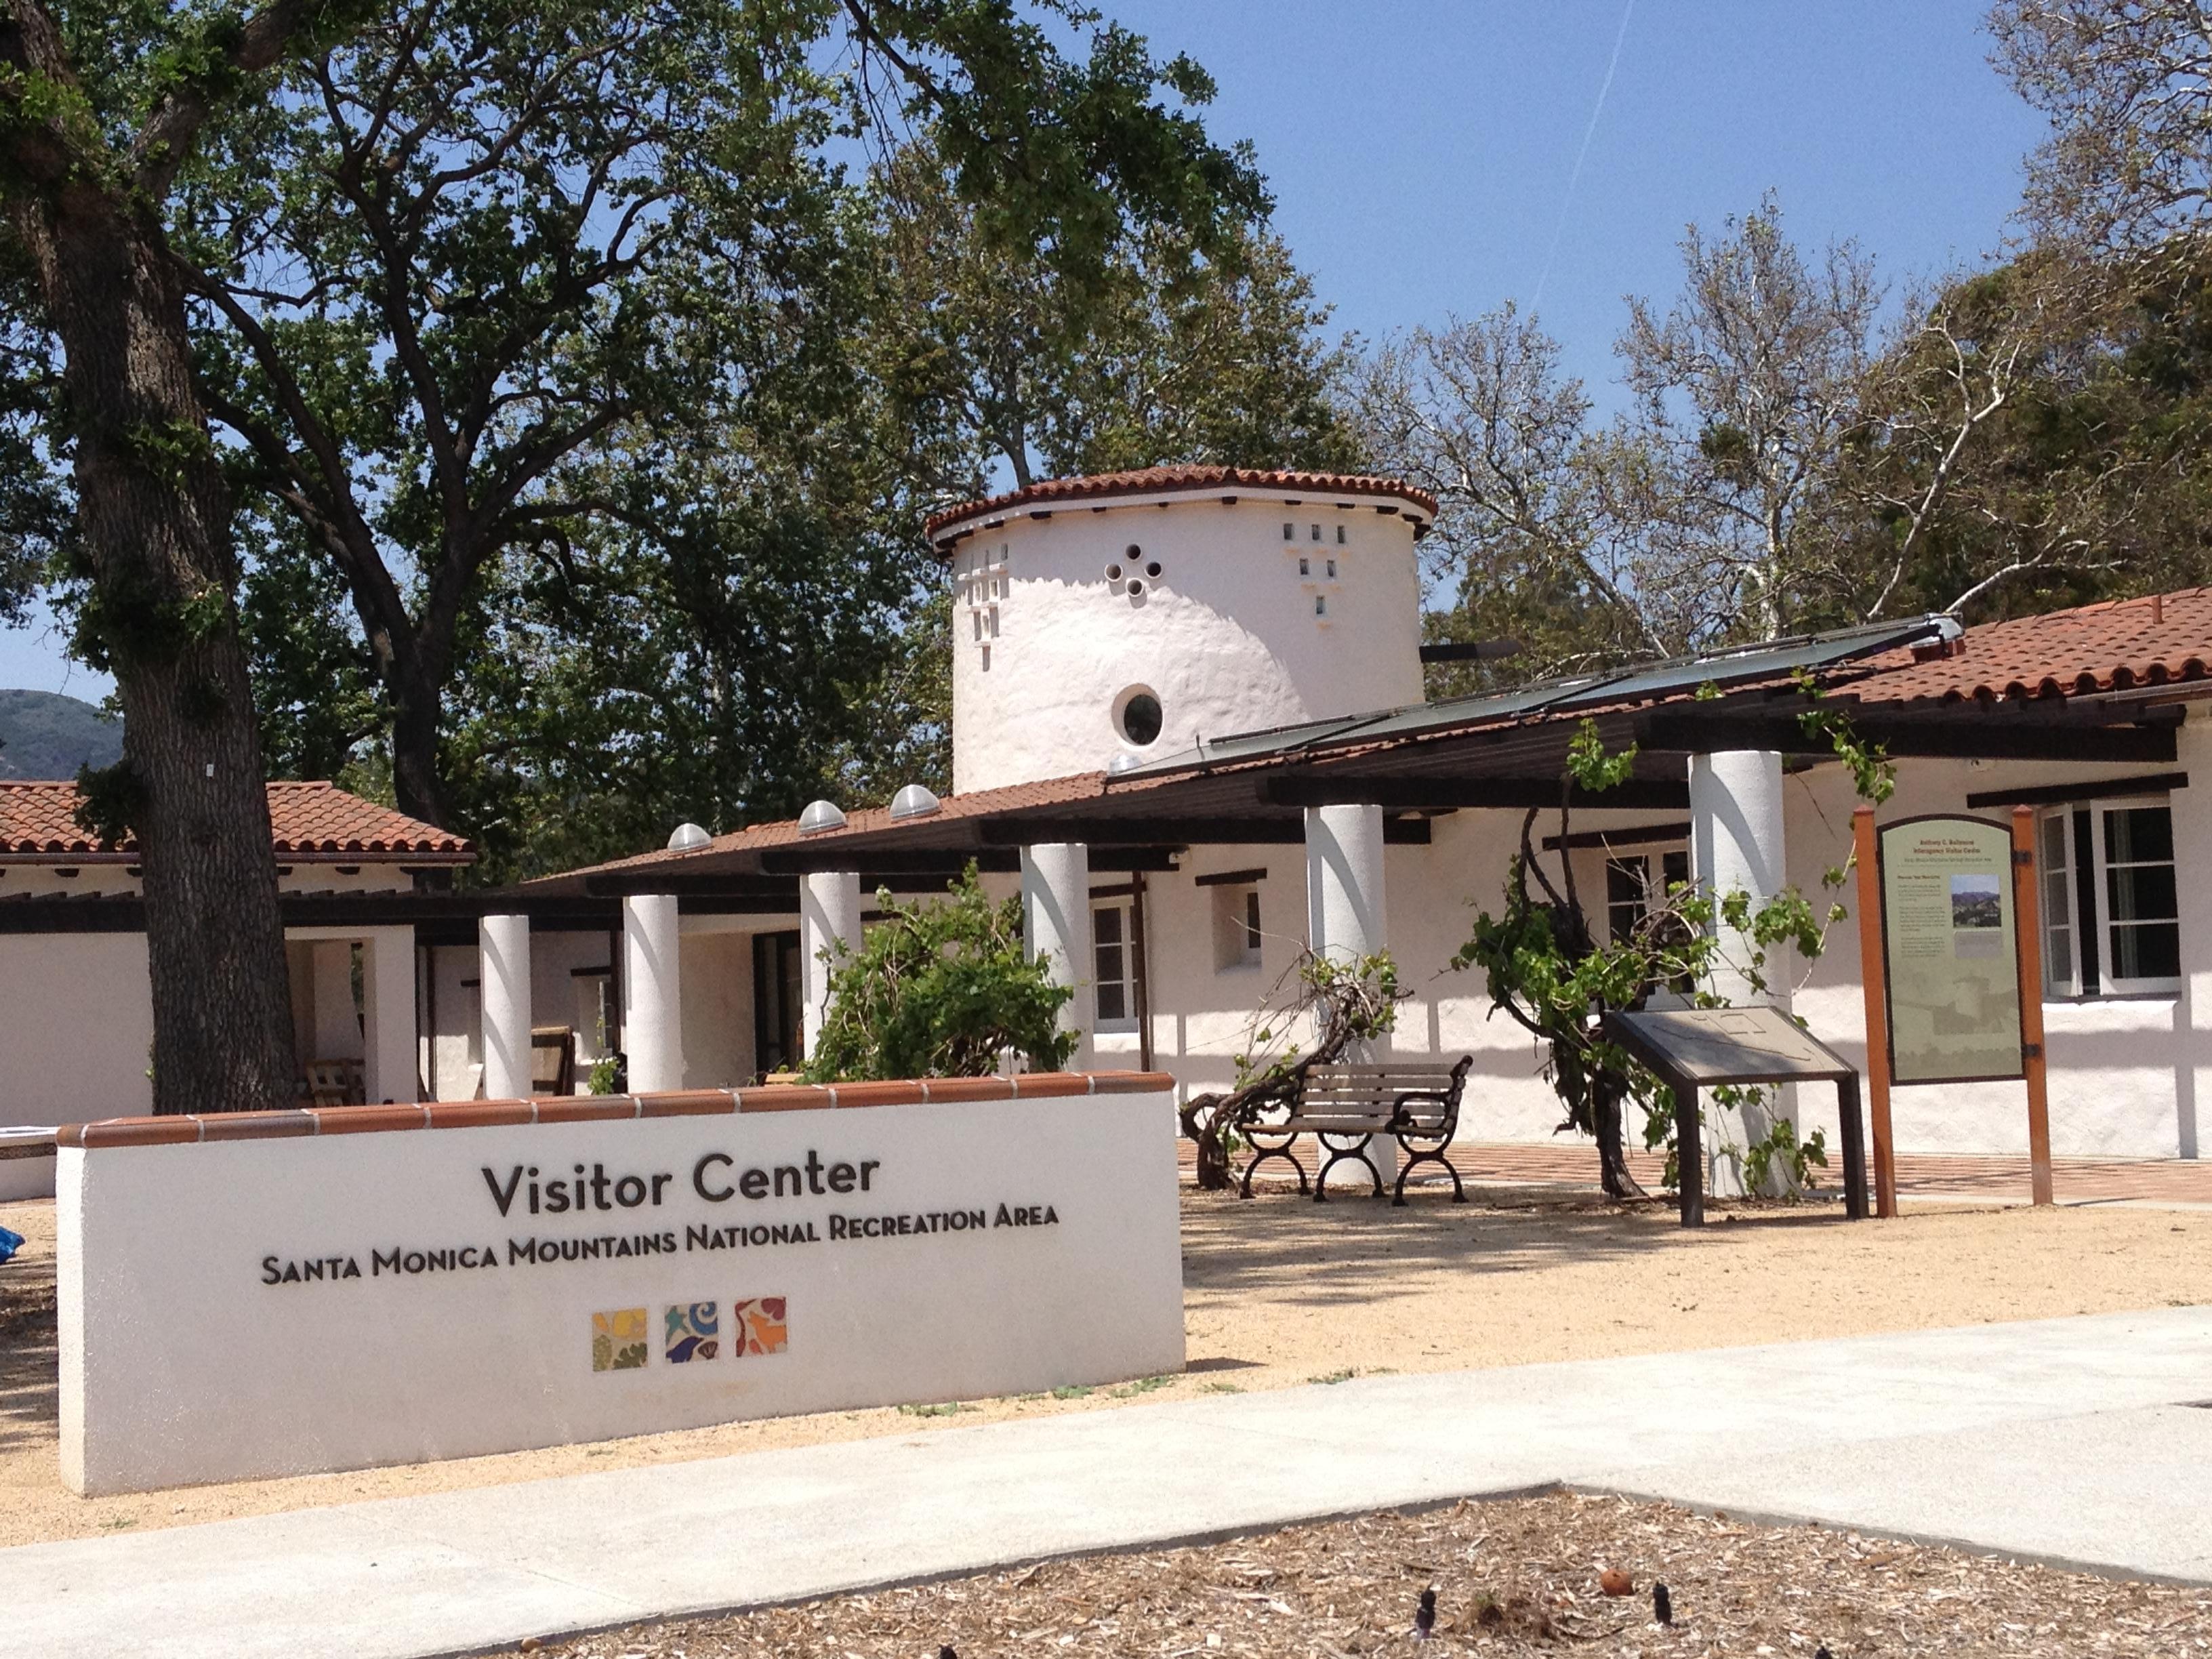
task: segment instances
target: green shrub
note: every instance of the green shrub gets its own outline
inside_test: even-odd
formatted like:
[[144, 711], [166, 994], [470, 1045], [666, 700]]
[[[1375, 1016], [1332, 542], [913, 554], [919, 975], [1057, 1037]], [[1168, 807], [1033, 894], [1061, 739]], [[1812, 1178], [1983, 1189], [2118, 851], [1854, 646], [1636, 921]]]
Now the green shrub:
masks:
[[817, 1082], [991, 1074], [1003, 1049], [1014, 1049], [1036, 1071], [1054, 1071], [1066, 1064], [1075, 1047], [1075, 1034], [1060, 1030], [1056, 1021], [1073, 991], [1052, 981], [1048, 962], [1025, 957], [1018, 899], [996, 904], [983, 891], [973, 864], [944, 898], [905, 905], [882, 890], [876, 897], [884, 919], [870, 927], [857, 952], [840, 943], [830, 953], [830, 1006], [805, 1076]]

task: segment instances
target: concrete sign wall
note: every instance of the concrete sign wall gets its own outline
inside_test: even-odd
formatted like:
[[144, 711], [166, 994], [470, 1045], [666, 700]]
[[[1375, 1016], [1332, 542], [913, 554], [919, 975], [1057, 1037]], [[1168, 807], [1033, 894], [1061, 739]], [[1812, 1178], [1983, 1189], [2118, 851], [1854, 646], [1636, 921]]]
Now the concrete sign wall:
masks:
[[1121, 1073], [986, 1079], [114, 1121], [64, 1129], [58, 1177], [62, 1455], [67, 1484], [86, 1494], [462, 1456], [780, 1414], [994, 1395], [1177, 1370], [1184, 1358], [1175, 1148], [1164, 1076]]

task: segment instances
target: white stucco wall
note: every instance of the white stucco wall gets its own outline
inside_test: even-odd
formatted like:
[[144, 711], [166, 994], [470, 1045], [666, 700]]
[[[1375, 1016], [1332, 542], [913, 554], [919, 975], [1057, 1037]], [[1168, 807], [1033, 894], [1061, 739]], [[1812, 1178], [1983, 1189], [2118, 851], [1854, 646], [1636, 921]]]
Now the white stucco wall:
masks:
[[[477, 1455], [781, 1414], [1000, 1395], [1177, 1371], [1185, 1359], [1174, 1151], [1157, 1091], [1004, 1101], [375, 1133], [63, 1152], [59, 1229], [62, 1468], [72, 1489], [90, 1494]], [[530, 1213], [526, 1182], [603, 1170], [605, 1209]], [[667, 1310], [714, 1304], [718, 1350], [680, 1364], [669, 1358]], [[641, 1364], [596, 1368], [594, 1316], [640, 1310]], [[735, 1352], [736, 1304], [779, 1297], [787, 1342], [781, 1352]], [[805, 1169], [818, 1172], [797, 1194], [740, 1191], [747, 1170]], [[605, 1236], [632, 1248], [578, 1260], [576, 1246]], [[982, 1224], [953, 1230], [927, 1218], [981, 1210]], [[866, 1235], [838, 1237], [840, 1218], [869, 1224]], [[520, 1256], [523, 1247], [550, 1248], [550, 1263]], [[431, 1251], [457, 1253], [445, 1267], [422, 1265]]]
[[[2172, 794], [2181, 893], [2182, 994], [2045, 1002], [2054, 1152], [2062, 1156], [2153, 1158], [2201, 1155], [2203, 1102], [2212, 1101], [2212, 718], [2197, 712], [2180, 733], [2179, 767], [2205, 781]], [[1461, 1133], [1469, 1139], [1550, 1141], [1560, 1115], [1535, 1042], [1505, 1015], [1492, 1015], [1480, 974], [1447, 969], [1480, 908], [1498, 906], [1521, 823], [1518, 812], [1463, 811], [1432, 821], [1431, 845], [1387, 848], [1388, 936], [1410, 998], [1391, 1043], [1397, 1056], [1474, 1054]], [[1263, 1005], [1279, 998], [1304, 933], [1302, 848], [1194, 847], [1176, 872], [1148, 877], [1147, 927], [1154, 1059], [1186, 1094], [1228, 1086]], [[1893, 1094], [1896, 1145], [1908, 1152], [2026, 1152], [2025, 1089], [2018, 1083], [1909, 1087]], [[1968, 793], [2145, 775], [2167, 766], [1904, 761], [1897, 794], [1881, 817], [1965, 811]], [[1823, 872], [1849, 858], [1853, 794], [1843, 769], [1826, 764], [1784, 779], [1787, 879], [1824, 907]], [[1855, 1063], [1864, 1063], [1863, 1008], [1855, 919], [1832, 927], [1821, 960], [1788, 970], [1796, 1012]], [[1211, 890], [1194, 884], [1199, 874], [1255, 867], [1267, 872], [1260, 884], [1266, 939], [1260, 968], [1215, 968]], [[1804, 1127], [1826, 1130], [1833, 1180], [1840, 1174], [1833, 1092], [1806, 1087], [1796, 1103]], [[1586, 848], [1573, 854], [1581, 899], [1602, 925], [1605, 853]], [[1681, 812], [1577, 812], [1576, 830], [1685, 820]], [[1102, 1034], [1096, 1042], [1101, 1064], [1135, 1063], [1134, 1034]], [[1855, 885], [1839, 896], [1856, 911]], [[1559, 854], [1542, 855], [1557, 878]], [[1557, 829], [1547, 814], [1536, 834]]]
[[[45, 1125], [150, 1112], [152, 1021], [145, 939], [136, 933], [0, 935], [0, 1125]], [[0, 1163], [0, 1188], [15, 1197], [52, 1193], [54, 1167], [49, 1159]]]
[[[13, 933], [0, 936], [0, 1124], [51, 1124], [150, 1112], [152, 1019], [144, 935], [119, 933]], [[328, 932], [289, 929], [286, 947], [297, 1058], [369, 1058], [353, 1007], [349, 949]], [[65, 877], [52, 865], [9, 860], [0, 866], [0, 896], [134, 895], [142, 884], [129, 865], [84, 864]], [[337, 866], [301, 863], [279, 877], [283, 890], [401, 890], [411, 886], [411, 878], [395, 865], [368, 863], [341, 875]], [[386, 1092], [398, 1099], [413, 1097], [414, 1016], [410, 998], [391, 1024], [381, 1068], [397, 1080]], [[411, 952], [410, 930], [357, 930], [348, 938], [386, 939], [404, 953]], [[0, 1170], [0, 1192], [19, 1196], [26, 1164]], [[386, 958], [386, 981], [363, 988], [371, 998], [391, 993], [398, 978]], [[52, 1166], [40, 1161], [36, 1187], [52, 1192]]]
[[434, 1098], [446, 1102], [473, 1098], [481, 1079], [481, 977], [478, 948], [470, 945], [438, 945], [427, 952], [434, 994], [424, 997], [427, 1036], [423, 1067]]
[[754, 1051], [751, 934], [732, 926], [750, 918], [703, 916], [685, 919], [681, 937], [684, 1087], [736, 1086], [749, 1081], [754, 1068]]
[[[1016, 516], [960, 542], [952, 554], [955, 787], [963, 793], [1102, 768], [1124, 750], [1158, 757], [1190, 747], [1196, 738], [1420, 701], [1419, 587], [1411, 506], [1361, 497], [1339, 501], [1238, 489], [1233, 507], [1212, 495], [1074, 505], [1043, 517]], [[1138, 686], [1158, 697], [1164, 725], [1154, 743], [1136, 750], [1114, 723], [1118, 700]]]
[[[2166, 995], [2044, 1001], [2052, 1149], [2057, 1155], [2150, 1158], [2197, 1155], [2197, 1079], [2212, 1043], [2212, 995]], [[2027, 1152], [2025, 1087], [2018, 1082], [1911, 1086], [1893, 1091], [1892, 1116], [1898, 1148], [1926, 1152]], [[2212, 786], [2212, 725], [2196, 709], [2179, 736], [2178, 763], [2203, 783], [2172, 795], [2181, 902], [2180, 939], [2185, 979], [2212, 988], [2212, 810], [2203, 797]], [[1907, 761], [1899, 763], [1899, 788], [1881, 817], [1966, 811], [1968, 793], [2174, 770], [2164, 766]], [[1848, 776], [1832, 766], [1792, 776], [1787, 788], [1790, 878], [1811, 893], [1823, 869], [1849, 856], [1852, 801]], [[1831, 929], [1824, 957], [1811, 969], [1795, 1006], [1816, 1034], [1863, 1066], [1865, 1026], [1856, 921]], [[1826, 1125], [1835, 1145], [1833, 1100], [1813, 1088], [1799, 1091], [1806, 1125]], [[2006, 808], [1972, 808], [1975, 816], [2008, 821]], [[1855, 890], [1844, 899], [1856, 909]]]

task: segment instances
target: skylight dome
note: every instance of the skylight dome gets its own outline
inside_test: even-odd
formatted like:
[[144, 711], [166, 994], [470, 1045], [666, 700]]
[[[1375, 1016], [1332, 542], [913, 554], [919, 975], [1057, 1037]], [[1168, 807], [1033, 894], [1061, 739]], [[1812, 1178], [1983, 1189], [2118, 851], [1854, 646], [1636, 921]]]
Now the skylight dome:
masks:
[[942, 808], [939, 798], [926, 787], [916, 783], [911, 783], [898, 789], [890, 805], [890, 816], [895, 822], [929, 816], [936, 813]]

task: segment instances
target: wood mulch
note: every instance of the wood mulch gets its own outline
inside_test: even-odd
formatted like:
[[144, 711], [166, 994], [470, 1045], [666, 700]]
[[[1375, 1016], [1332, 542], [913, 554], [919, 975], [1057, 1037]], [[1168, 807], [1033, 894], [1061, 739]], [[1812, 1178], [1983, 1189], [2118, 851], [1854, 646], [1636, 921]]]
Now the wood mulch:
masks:
[[[1015, 1655], [1158, 1656], [1158, 1659], [1324, 1659], [1391, 1652], [1610, 1656], [1612, 1659], [1686, 1659], [1691, 1656], [2180, 1656], [2212, 1652], [2212, 1589], [2117, 1580], [1809, 1526], [1761, 1527], [1654, 1503], [1559, 1493], [1301, 1526], [1207, 1546], [1055, 1560], [1015, 1571], [726, 1616], [634, 1627], [523, 1649], [566, 1659], [735, 1659], [735, 1656], [934, 1659], [947, 1647], [962, 1659]], [[1413, 1630], [1421, 1591], [1437, 1589], [1435, 1639], [1421, 1643]], [[1653, 1583], [1668, 1586], [1674, 1622], [1655, 1622]], [[1607, 1595], [1601, 1577], [1626, 1573], [1630, 1593]]]

